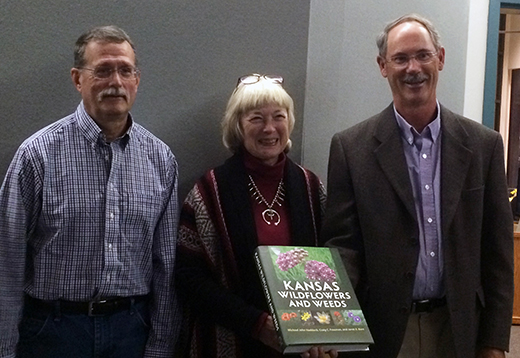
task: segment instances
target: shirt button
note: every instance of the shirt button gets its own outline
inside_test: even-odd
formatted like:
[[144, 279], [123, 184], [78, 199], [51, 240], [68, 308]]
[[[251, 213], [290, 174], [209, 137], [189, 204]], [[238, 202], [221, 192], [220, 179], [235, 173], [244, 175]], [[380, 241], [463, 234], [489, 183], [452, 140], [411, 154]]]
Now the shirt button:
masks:
[[425, 189], [428, 190], [430, 189], [430, 186], [429, 185], [425, 185]]
[[426, 154], [422, 154], [423, 159], [426, 159], [427, 157], [427, 155]]
[[112, 245], [110, 242], [108, 245], [109, 250], [110, 249], [112, 249]]
[[432, 223], [433, 221], [433, 219], [432, 218], [428, 218], [427, 221], [428, 223]]
[[115, 217], [114, 213], [110, 213], [110, 218], [113, 219], [114, 219], [114, 215]]
[[436, 253], [435, 255], [435, 252], [430, 252], [430, 256], [432, 257], [435, 257]]

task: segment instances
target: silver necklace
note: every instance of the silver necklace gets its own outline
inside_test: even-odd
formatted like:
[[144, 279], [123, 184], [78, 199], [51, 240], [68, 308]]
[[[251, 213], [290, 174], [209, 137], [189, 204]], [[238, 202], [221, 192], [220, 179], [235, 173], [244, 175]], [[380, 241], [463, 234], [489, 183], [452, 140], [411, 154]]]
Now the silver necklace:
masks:
[[264, 221], [269, 225], [273, 224], [276, 226], [280, 223], [281, 219], [280, 214], [272, 207], [276, 204], [281, 207], [284, 199], [284, 195], [283, 178], [279, 182], [277, 190], [272, 202], [269, 204], [259, 190], [254, 181], [251, 175], [249, 175], [250, 182], [248, 186], [252, 196], [259, 204], [264, 203], [268, 208], [262, 212], [262, 217]]

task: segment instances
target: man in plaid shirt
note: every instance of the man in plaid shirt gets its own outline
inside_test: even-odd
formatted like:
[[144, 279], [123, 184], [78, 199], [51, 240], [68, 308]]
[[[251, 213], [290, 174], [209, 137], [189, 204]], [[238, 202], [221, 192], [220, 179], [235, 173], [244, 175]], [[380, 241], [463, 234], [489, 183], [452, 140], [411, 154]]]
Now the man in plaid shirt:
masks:
[[134, 121], [129, 112], [135, 99], [140, 79], [133, 43], [124, 31], [114, 26], [105, 26], [92, 29], [81, 36], [76, 43], [74, 67], [71, 71], [72, 81], [83, 98], [75, 112], [35, 133], [20, 146], [9, 168], [0, 192], [0, 357], [76, 357], [172, 357], [180, 320], [174, 289], [173, 275], [178, 222], [177, 187], [178, 179], [177, 162], [169, 147]]

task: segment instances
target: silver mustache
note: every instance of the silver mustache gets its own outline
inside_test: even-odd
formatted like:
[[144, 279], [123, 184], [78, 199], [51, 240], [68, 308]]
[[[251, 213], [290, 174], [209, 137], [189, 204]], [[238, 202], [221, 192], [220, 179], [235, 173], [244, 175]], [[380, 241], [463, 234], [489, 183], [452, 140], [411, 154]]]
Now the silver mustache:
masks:
[[108, 87], [100, 92], [97, 97], [100, 101], [105, 97], [122, 97], [127, 98], [127, 93], [125, 89], [116, 87]]
[[420, 83], [427, 80], [428, 78], [429, 77], [425, 74], [423, 73], [419, 73], [417, 74], [406, 74], [403, 78], [403, 82], [407, 83], [408, 84], [415, 84]]

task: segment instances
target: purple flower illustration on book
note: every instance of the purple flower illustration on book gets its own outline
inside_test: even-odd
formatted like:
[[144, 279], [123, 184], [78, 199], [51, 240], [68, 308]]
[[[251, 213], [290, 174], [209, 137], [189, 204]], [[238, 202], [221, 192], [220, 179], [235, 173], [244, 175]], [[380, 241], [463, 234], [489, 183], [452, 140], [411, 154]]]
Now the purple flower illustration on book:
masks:
[[310, 280], [331, 282], [336, 280], [336, 274], [334, 270], [329, 267], [326, 263], [315, 260], [307, 260], [309, 255], [308, 251], [300, 248], [296, 248], [284, 253], [277, 253], [276, 263], [281, 271], [287, 271], [301, 264], [303, 265], [306, 277]]
[[276, 262], [281, 271], [286, 271], [294, 267], [300, 263], [308, 256], [308, 252], [303, 249], [297, 248], [287, 252], [279, 254]]
[[336, 273], [326, 264], [322, 262], [312, 260], [306, 262], [305, 267], [305, 272], [308, 279], [312, 280], [332, 282], [336, 279]]

